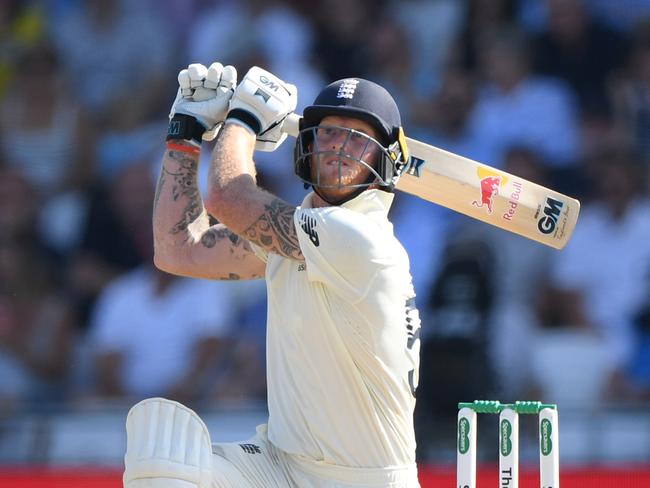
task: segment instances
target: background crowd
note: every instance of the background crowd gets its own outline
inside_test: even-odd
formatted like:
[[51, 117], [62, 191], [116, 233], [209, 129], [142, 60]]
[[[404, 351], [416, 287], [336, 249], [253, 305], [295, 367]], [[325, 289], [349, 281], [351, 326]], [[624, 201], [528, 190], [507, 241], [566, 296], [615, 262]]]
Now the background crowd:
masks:
[[[121, 401], [128, 403], [157, 394], [204, 407], [264, 402], [265, 291], [263, 282], [216, 282], [179, 278], [157, 271], [152, 264], [152, 202], [178, 70], [193, 62], [234, 64], [241, 75], [256, 64], [297, 85], [301, 111], [328, 82], [348, 76], [365, 77], [386, 86], [398, 101], [407, 135], [548, 186], [581, 199], [582, 213], [572, 241], [561, 253], [401, 193], [391, 212], [396, 232], [409, 253], [423, 326], [417, 425], [423, 447], [431, 437], [431, 418], [454, 418], [458, 401], [477, 398], [540, 399], [562, 404], [650, 404], [650, 4], [650, 0], [162, 0], [2, 0], [0, 8], [0, 416], [34, 405]], [[292, 168], [292, 143], [288, 140], [277, 152], [257, 154], [261, 184], [296, 205], [305, 193]]]

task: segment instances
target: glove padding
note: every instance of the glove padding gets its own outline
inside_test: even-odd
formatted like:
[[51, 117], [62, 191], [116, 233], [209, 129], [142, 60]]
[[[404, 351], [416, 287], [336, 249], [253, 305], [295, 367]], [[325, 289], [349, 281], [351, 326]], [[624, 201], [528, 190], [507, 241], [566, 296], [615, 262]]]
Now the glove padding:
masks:
[[237, 82], [237, 71], [231, 64], [224, 67], [221, 63], [215, 62], [208, 68], [201, 64], [190, 64], [187, 69], [181, 70], [178, 75], [179, 89], [169, 115], [170, 120], [177, 114], [187, 115], [195, 118], [206, 130], [203, 135], [203, 140], [212, 140], [216, 135], [221, 124], [224, 120], [228, 111], [229, 104]]
[[282, 131], [282, 124], [287, 115], [295, 110], [297, 102], [297, 90], [295, 86], [284, 82], [264, 69], [257, 67], [252, 67], [245, 76], [237, 87], [231, 100], [227, 120], [243, 125], [256, 134], [256, 142], [255, 149], [263, 151], [273, 151], [286, 139], [287, 134]]

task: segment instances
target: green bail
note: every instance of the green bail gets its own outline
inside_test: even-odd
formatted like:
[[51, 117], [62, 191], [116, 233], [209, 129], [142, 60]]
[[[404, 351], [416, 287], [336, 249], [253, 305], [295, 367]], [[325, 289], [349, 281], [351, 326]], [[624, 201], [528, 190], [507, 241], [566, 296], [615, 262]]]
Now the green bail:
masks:
[[542, 410], [546, 408], [553, 409], [557, 409], [557, 405], [553, 404], [543, 403], [539, 401], [517, 401], [513, 404], [503, 403], [497, 400], [476, 400], [473, 402], [462, 402], [458, 403], [458, 409], [469, 408], [473, 410], [477, 413], [492, 414], [498, 414], [507, 409], [511, 409], [520, 414], [537, 414]]

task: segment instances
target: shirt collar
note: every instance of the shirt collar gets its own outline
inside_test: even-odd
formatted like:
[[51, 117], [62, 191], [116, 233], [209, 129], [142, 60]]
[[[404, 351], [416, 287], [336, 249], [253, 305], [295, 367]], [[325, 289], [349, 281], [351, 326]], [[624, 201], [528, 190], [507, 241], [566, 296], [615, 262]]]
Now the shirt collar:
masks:
[[[371, 189], [363, 192], [356, 197], [340, 205], [340, 207], [346, 208], [364, 214], [372, 214], [379, 213], [382, 217], [386, 218], [394, 198], [394, 194], [384, 191], [376, 189]], [[311, 208], [312, 200], [314, 193], [310, 192], [304, 199], [301, 206], [303, 208]]]

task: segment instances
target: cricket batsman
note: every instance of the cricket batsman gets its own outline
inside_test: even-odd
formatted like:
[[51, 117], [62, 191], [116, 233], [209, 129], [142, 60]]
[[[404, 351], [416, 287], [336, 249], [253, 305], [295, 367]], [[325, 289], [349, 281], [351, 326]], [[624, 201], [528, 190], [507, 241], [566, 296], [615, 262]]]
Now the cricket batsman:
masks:
[[[226, 280], [266, 278], [268, 297], [267, 350], [268, 424], [258, 426], [250, 438], [239, 443], [213, 443], [204, 422], [193, 411], [177, 402], [160, 398], [145, 399], [128, 413], [124, 481], [125, 488], [167, 488], [373, 487], [418, 488], [413, 419], [419, 362], [420, 324], [406, 251], [396, 238], [387, 215], [394, 196], [392, 191], [408, 158], [398, 107], [389, 93], [378, 84], [359, 78], [342, 79], [325, 87], [303, 114], [294, 153], [295, 174], [312, 190], [297, 208], [257, 186], [254, 150], [272, 151], [284, 141], [283, 121], [296, 107], [297, 89], [257, 66], [250, 69], [238, 85], [235, 68], [215, 63], [208, 68], [194, 63], [179, 73], [179, 91], [171, 109], [169, 132], [154, 204], [155, 265], [166, 272], [191, 277]], [[219, 131], [210, 163], [208, 191], [203, 201], [199, 191], [197, 176], [202, 136]], [[210, 226], [209, 214], [220, 223]]]

